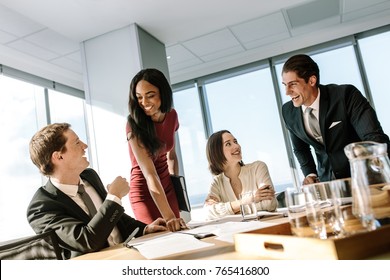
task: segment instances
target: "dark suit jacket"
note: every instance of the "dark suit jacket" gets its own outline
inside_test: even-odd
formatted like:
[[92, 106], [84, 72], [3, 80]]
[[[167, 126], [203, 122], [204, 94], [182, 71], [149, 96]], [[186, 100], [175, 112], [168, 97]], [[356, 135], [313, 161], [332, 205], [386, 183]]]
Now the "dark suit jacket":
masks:
[[[294, 152], [300, 164], [303, 174], [306, 176], [311, 173], [317, 173], [321, 181], [328, 181], [332, 179], [332, 173], [337, 178], [343, 178], [350, 177], [350, 168], [349, 161], [344, 152], [344, 147], [350, 143], [364, 141], [373, 141], [387, 144], [388, 151], [390, 151], [389, 137], [384, 133], [378, 120], [375, 112], [366, 99], [362, 95], [357, 88], [352, 85], [319, 85], [320, 91], [319, 120], [321, 132], [323, 137], [324, 145], [319, 143], [308, 135], [303, 124], [302, 107], [294, 107], [292, 101], [285, 103], [282, 108], [282, 112], [286, 127], [289, 130]], [[310, 150], [310, 145], [314, 148], [317, 159], [317, 172], [315, 163]]]
[[40, 187], [33, 197], [28, 207], [27, 214], [27, 218], [30, 224], [36, 233], [41, 233], [51, 230], [55, 230], [59, 238], [60, 245], [64, 259], [68, 259], [86, 253], [96, 251], [109, 246], [107, 240], [114, 227], [117, 226], [123, 239], [126, 239], [136, 227], [140, 227], [137, 236], [142, 235], [145, 224], [132, 218], [124, 213], [124, 207], [113, 201], [105, 200], [107, 193], [97, 173], [92, 169], [87, 169], [80, 174], [82, 179], [87, 181], [92, 185], [103, 200], [103, 204], [98, 210], [97, 214], [91, 219], [71, 198], [58, 189], [48, 180], [45, 186]]

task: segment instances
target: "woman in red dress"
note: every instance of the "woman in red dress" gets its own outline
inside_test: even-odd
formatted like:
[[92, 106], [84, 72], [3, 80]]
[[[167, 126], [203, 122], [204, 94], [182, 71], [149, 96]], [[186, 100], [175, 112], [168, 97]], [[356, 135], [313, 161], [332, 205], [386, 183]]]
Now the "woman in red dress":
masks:
[[175, 133], [179, 127], [177, 112], [172, 108], [173, 102], [172, 91], [169, 83], [162, 72], [156, 69], [144, 69], [134, 76], [130, 84], [129, 103], [129, 114], [126, 128], [130, 157], [132, 165], [131, 172], [129, 198], [135, 217], [142, 222], [149, 223], [159, 217], [166, 219], [168, 230], [176, 231], [186, 227], [184, 220], [180, 218], [179, 208], [173, 185], [169, 174], [178, 174], [178, 167], [175, 149]]

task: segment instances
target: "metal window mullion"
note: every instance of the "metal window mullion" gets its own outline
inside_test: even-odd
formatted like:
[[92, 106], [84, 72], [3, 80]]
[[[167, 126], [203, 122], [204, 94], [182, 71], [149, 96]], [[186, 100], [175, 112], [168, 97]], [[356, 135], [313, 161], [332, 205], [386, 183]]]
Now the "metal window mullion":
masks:
[[369, 84], [369, 82], [364, 64], [360, 47], [357, 40], [353, 46], [358, 66], [359, 72], [361, 76], [362, 82], [366, 97], [370, 104], [374, 109], [375, 111], [375, 106], [373, 98]]
[[291, 173], [295, 187], [296, 187], [300, 186], [300, 182], [299, 177], [298, 170], [295, 163], [294, 156], [291, 143], [290, 138], [288, 134], [288, 131], [285, 126], [282, 113], [282, 109], [281, 109], [283, 104], [281, 96], [281, 92], [278, 90], [280, 89], [278, 83], [277, 75], [275, 67], [272, 62], [272, 59], [269, 59], [269, 65], [273, 84], [275, 97], [276, 99], [278, 112], [282, 130], [283, 136], [288, 157], [291, 169]]
[[44, 90], [44, 96], [46, 112], [46, 116], [47, 124], [51, 124], [51, 115], [50, 110], [49, 95], [48, 88], [45, 87]]
[[213, 131], [212, 129], [212, 125], [209, 107], [208, 104], [206, 89], [204, 84], [201, 84], [196, 81], [197, 88], [199, 97], [203, 123], [204, 130], [206, 140], [211, 135]]

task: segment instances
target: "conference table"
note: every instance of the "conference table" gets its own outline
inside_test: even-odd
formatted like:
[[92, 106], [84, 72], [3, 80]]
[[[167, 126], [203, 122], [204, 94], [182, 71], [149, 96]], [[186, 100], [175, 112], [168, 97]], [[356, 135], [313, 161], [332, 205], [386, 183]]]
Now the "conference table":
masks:
[[[208, 247], [171, 254], [160, 257], [151, 258], [157, 260], [250, 260], [273, 259], [255, 254], [241, 252], [236, 250], [234, 242], [219, 239], [218, 236], [202, 238], [201, 241], [212, 244], [214, 245]], [[122, 244], [118, 244], [104, 249], [98, 252], [88, 253], [72, 259], [73, 260], [144, 260], [148, 259], [139, 251], [133, 247], [129, 248]], [[280, 215], [264, 217], [255, 222], [262, 226], [262, 232], [267, 234], [267, 229], [270, 229], [269, 233], [274, 234], [272, 229], [279, 225], [288, 225], [288, 218]], [[368, 258], [363, 259], [380, 260], [390, 260], [390, 245], [386, 244], [387, 250], [378, 254], [373, 254]], [[168, 232], [160, 232], [147, 235], [133, 239], [134, 241], [151, 240], [167, 233]], [[223, 226], [230, 221], [220, 221], [219, 226]], [[300, 259], [298, 254], [296, 259]], [[216, 226], [218, 227], [218, 222]]]
[[[233, 260], [246, 259], [253, 259], [253, 256], [240, 253], [235, 251], [235, 247], [234, 243], [218, 240], [217, 236], [203, 238], [201, 241], [213, 244], [215, 245], [200, 249], [183, 252], [170, 255], [155, 259], [174, 260], [213, 260], [220, 259], [218, 260], [229, 259]], [[98, 252], [88, 253], [74, 258], [71, 260], [144, 260], [146, 259], [139, 251], [134, 248], [128, 248], [118, 243], [117, 245], [106, 248]], [[288, 218], [278, 215], [280, 216], [272, 216], [263, 218], [256, 222], [260, 223], [266, 222], [268, 226], [283, 224], [288, 222]], [[165, 232], [160, 232], [146, 235], [132, 240], [142, 241], [143, 237], [149, 240], [155, 236], [157, 237]], [[225, 219], [226, 222], [233, 221], [230, 219]], [[222, 225], [224, 221], [218, 223]]]

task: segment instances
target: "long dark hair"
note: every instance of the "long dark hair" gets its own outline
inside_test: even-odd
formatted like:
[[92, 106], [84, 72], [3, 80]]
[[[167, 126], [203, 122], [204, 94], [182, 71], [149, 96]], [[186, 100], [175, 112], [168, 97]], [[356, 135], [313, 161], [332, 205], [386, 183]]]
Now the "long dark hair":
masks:
[[138, 72], [133, 78], [130, 85], [128, 109], [129, 109], [129, 114], [127, 119], [132, 131], [130, 138], [136, 138], [143, 147], [146, 148], [151, 155], [156, 155], [159, 149], [164, 145], [157, 137], [154, 123], [149, 115], [148, 117], [139, 105], [136, 93], [136, 86], [141, 80], [145, 80], [159, 89], [161, 101], [161, 105], [160, 109], [162, 113], [167, 113], [171, 110], [173, 103], [172, 90], [168, 81], [162, 72], [156, 69], [148, 68], [149, 69], [144, 69]]

